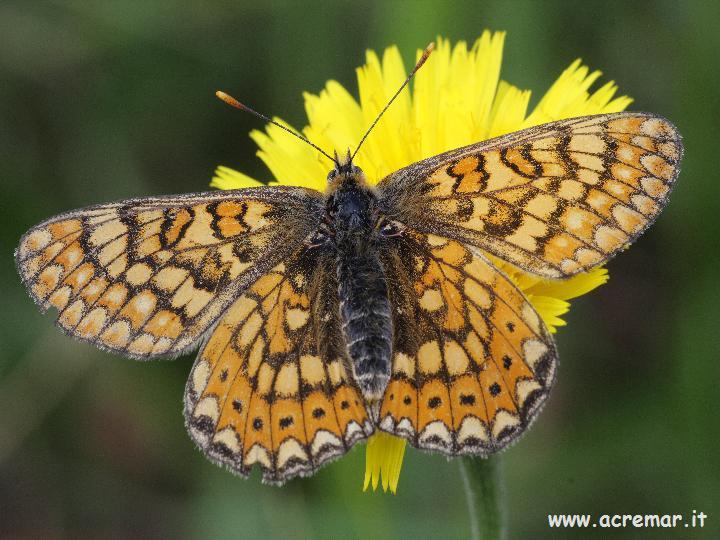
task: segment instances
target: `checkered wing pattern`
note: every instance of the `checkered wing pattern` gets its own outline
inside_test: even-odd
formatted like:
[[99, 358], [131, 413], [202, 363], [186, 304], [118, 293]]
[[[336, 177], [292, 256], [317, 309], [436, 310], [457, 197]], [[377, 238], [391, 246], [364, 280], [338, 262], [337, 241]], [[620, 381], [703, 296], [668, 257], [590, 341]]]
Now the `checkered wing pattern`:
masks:
[[370, 435], [374, 429], [366, 411], [365, 404], [353, 379], [339, 322], [337, 288], [333, 258], [312, 249], [303, 249], [258, 278], [237, 299], [223, 316], [198, 358], [191, 374], [186, 391], [186, 419], [192, 437], [208, 456], [246, 477], [255, 463], [261, 468], [264, 482], [280, 484], [297, 475], [309, 476], [325, 463], [344, 454], [356, 443]]
[[554, 378], [557, 355], [552, 338], [540, 317], [514, 284], [474, 247], [444, 237], [407, 230], [395, 248], [386, 253], [384, 261], [394, 310], [394, 337], [391, 379], [379, 408], [378, 425], [382, 430], [407, 439], [412, 445], [425, 450], [438, 451], [450, 456], [466, 454], [484, 456], [506, 447], [526, 430], [546, 398]]

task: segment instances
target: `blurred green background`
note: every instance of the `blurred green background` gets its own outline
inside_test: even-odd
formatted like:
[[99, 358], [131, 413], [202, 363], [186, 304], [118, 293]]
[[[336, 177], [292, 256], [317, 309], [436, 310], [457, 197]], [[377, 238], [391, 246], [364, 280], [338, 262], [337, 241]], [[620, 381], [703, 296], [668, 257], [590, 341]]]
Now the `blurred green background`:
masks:
[[16, 274], [11, 255], [22, 232], [45, 217], [77, 207], [129, 197], [205, 190], [216, 164], [229, 165], [262, 178], [269, 177], [246, 133], [262, 123], [228, 108], [213, 97], [214, 89], [224, 88], [264, 112], [303, 126], [302, 91], [318, 92], [331, 77], [356, 90], [354, 68], [364, 61], [364, 50], [398, 44], [407, 62], [436, 35], [474, 41], [484, 28], [508, 31], [502, 77], [534, 92], [534, 101], [572, 60], [579, 56], [636, 99], [631, 108], [667, 115], [684, 133], [686, 153], [679, 185], [659, 222], [630, 250], [610, 263], [610, 283], [576, 303], [558, 337], [561, 360], [558, 382], [540, 419], [523, 440], [502, 455], [510, 537], [638, 536], [639, 530], [549, 530], [547, 513], [692, 513], [693, 508], [709, 515], [705, 529], [651, 530], [652, 537], [717, 537], [720, 532], [720, 463], [718, 286], [720, 50], [719, 2], [585, 2], [581, 9], [568, 2], [303, 2], [65, 1], [3, 0], [0, 4], [0, 180], [2, 184], [0, 294], [0, 536], [41, 537], [339, 537], [463, 537], [468, 535], [468, 516], [457, 463], [408, 449], [397, 496], [363, 493], [364, 447], [306, 479], [279, 488], [261, 485], [256, 473], [246, 482], [207, 462], [186, 435], [180, 405], [191, 358], [140, 364], [65, 338], [27, 297]]

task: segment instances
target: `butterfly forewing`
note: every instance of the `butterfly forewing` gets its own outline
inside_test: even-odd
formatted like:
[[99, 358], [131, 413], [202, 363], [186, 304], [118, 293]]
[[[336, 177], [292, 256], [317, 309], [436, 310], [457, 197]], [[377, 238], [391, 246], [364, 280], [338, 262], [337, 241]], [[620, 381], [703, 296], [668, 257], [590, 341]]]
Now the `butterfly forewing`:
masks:
[[526, 271], [550, 278], [566, 277], [601, 264], [629, 244], [651, 224], [665, 205], [679, 171], [682, 148], [679, 132], [667, 120], [643, 113], [616, 113], [576, 118], [543, 125], [459, 149], [416, 163], [388, 176], [380, 185], [385, 210], [391, 217], [418, 229], [451, 237], [470, 243]]
[[275, 265], [287, 255], [287, 250], [301, 243], [316, 226], [322, 215], [319, 194], [299, 188], [266, 188], [227, 192], [140, 199], [92, 207], [57, 216], [34, 227], [22, 238], [16, 254], [17, 267], [30, 294], [43, 309], [53, 306], [58, 310], [57, 324], [69, 334], [102, 347], [139, 358], [178, 354], [196, 343], [250, 279]]
[[334, 261], [322, 256], [317, 250], [303, 250], [253, 281], [225, 313], [201, 352], [192, 371], [186, 391], [186, 419], [192, 437], [209, 456], [246, 476], [255, 462], [262, 468], [264, 481], [279, 484], [297, 475], [307, 476], [328, 461], [343, 454], [355, 443], [366, 438], [373, 430], [364, 403], [347, 367], [347, 355], [337, 315], [337, 285], [334, 275]]

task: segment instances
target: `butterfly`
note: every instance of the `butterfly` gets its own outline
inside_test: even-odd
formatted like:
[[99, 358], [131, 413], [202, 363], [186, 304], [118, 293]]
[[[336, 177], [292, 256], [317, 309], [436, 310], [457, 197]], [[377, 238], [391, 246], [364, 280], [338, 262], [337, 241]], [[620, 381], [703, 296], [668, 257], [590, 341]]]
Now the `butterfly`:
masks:
[[107, 350], [138, 359], [178, 356], [200, 347], [185, 390], [184, 412], [189, 435], [210, 459], [245, 477], [257, 463], [266, 483], [281, 484], [296, 476], [308, 476], [378, 430], [404, 438], [414, 447], [451, 456], [487, 456], [508, 446], [527, 430], [545, 401], [555, 378], [558, 351], [546, 325], [520, 290], [493, 262], [494, 257], [541, 278], [562, 280], [602, 264], [634, 241], [659, 215], [677, 178], [682, 154], [681, 136], [671, 122], [652, 114], [625, 112], [575, 118], [541, 125], [437, 155], [395, 171], [372, 187], [351, 155], [333, 158], [326, 191], [280, 186], [136, 199], [94, 206], [55, 216], [31, 228], [22, 238], [14, 257], [23, 282], [41, 309], [57, 308], [57, 325], [69, 335]]

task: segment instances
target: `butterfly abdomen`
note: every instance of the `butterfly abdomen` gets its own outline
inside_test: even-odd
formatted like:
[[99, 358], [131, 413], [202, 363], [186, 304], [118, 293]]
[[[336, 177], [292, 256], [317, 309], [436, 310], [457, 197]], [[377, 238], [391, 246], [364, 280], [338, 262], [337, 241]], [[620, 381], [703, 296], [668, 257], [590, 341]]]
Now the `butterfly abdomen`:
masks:
[[380, 400], [389, 381], [392, 333], [389, 301], [385, 275], [374, 249], [365, 253], [341, 254], [338, 264], [338, 277], [341, 321], [348, 352], [351, 359], [355, 378], [365, 398], [370, 401]]

